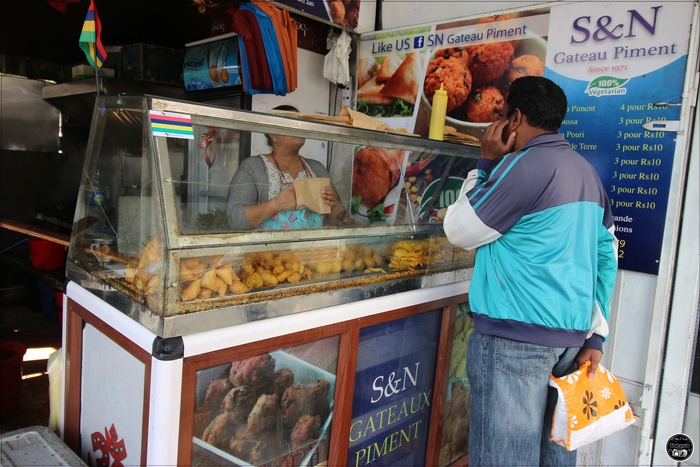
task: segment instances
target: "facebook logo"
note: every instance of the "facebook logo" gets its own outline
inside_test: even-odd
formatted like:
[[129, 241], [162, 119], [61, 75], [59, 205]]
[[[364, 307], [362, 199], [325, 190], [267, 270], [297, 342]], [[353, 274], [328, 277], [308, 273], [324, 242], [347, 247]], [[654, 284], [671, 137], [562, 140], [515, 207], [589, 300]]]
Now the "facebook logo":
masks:
[[418, 36], [414, 38], [413, 44], [413, 48], [416, 49], [420, 49], [424, 47], [424, 37], [422, 36]]

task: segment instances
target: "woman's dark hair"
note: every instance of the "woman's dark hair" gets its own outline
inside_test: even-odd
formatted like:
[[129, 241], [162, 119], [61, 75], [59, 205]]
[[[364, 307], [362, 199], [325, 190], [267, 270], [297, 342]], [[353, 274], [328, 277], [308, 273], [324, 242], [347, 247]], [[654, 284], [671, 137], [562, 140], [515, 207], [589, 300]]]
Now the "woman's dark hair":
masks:
[[543, 77], [527, 76], [516, 79], [511, 85], [506, 101], [508, 111], [506, 117], [512, 116], [516, 108], [527, 117], [529, 124], [535, 127], [554, 132], [558, 130], [565, 116], [567, 107], [567, 99], [562, 89], [552, 81]]
[[[293, 112], [299, 113], [299, 111], [296, 107], [289, 105], [280, 105], [273, 108], [273, 110], [275, 110]], [[268, 145], [272, 148], [272, 141], [271, 137], [267, 134], [265, 136], [267, 140]]]

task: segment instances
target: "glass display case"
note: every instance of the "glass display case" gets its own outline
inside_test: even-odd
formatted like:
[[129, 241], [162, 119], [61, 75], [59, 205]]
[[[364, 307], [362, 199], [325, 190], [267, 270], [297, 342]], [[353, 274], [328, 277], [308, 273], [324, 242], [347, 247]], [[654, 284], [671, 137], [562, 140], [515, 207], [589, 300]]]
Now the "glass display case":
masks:
[[196, 370], [195, 412], [193, 429], [191, 465], [271, 465], [314, 466], [327, 461], [335, 390], [339, 337], [331, 337], [264, 353], [240, 360], [230, 361]]
[[[68, 258], [68, 278], [163, 337], [172, 337], [410, 290], [470, 279], [473, 254], [451, 246], [444, 237], [441, 220], [447, 205], [453, 202], [463, 179], [478, 159], [478, 147], [423, 139], [401, 130], [376, 131], [304, 119], [301, 115], [251, 112], [152, 97], [102, 96], [95, 107]], [[240, 227], [230, 208], [230, 196], [259, 187], [231, 182], [244, 159], [271, 153], [268, 135], [304, 138], [301, 153], [309, 178], [322, 178], [336, 190], [340, 204], [331, 214], [305, 203], [296, 208], [321, 218], [320, 225], [300, 229], [277, 229]], [[295, 184], [298, 204], [305, 189]]]

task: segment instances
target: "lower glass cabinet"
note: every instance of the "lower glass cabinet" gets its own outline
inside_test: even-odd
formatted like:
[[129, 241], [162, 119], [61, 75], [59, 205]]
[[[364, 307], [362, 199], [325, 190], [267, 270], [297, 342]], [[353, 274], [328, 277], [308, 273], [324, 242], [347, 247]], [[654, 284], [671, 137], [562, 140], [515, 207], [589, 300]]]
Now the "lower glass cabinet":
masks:
[[196, 398], [192, 455], [192, 465], [234, 465], [315, 466], [327, 461], [335, 390], [339, 338], [335, 336], [306, 344], [263, 353], [255, 356], [202, 369], [196, 372]]

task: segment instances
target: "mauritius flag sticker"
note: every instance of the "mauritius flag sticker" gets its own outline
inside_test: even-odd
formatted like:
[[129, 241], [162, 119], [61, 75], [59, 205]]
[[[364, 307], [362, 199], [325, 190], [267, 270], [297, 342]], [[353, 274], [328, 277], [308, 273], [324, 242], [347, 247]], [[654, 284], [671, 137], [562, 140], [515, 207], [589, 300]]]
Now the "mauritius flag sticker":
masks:
[[194, 135], [192, 121], [190, 115], [162, 111], [150, 110], [149, 113], [153, 136], [162, 136], [186, 139], [194, 139]]

